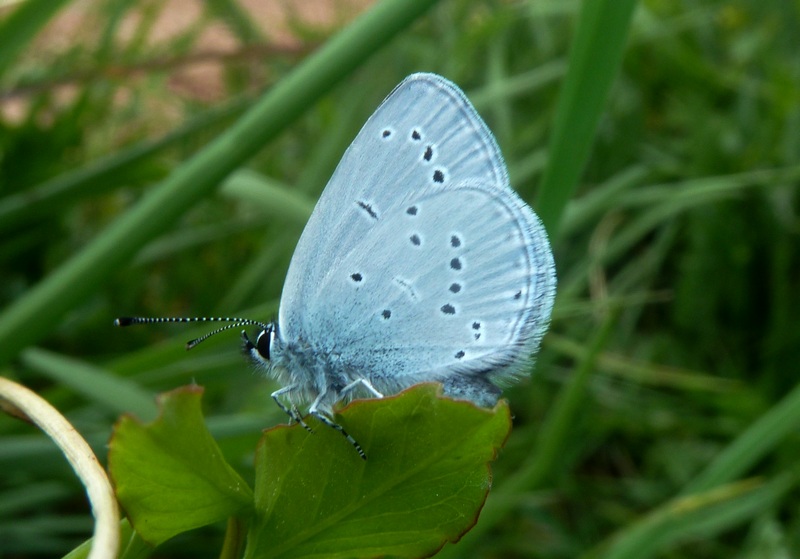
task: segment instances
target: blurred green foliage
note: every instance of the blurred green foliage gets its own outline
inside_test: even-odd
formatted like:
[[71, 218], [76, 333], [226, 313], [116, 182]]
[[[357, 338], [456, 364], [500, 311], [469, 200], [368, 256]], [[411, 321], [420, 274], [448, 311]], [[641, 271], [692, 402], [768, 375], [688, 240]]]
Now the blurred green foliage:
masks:
[[[798, 491], [800, 332], [800, 254], [797, 189], [800, 172], [800, 8], [791, 2], [643, 0], [636, 7], [622, 62], [602, 114], [589, 158], [553, 239], [560, 284], [555, 317], [531, 380], [506, 391], [516, 426], [494, 469], [493, 490], [476, 529], [442, 556], [519, 557], [579, 557], [762, 558], [800, 555]], [[305, 219], [348, 143], [390, 88], [413, 71], [437, 71], [462, 86], [492, 129], [506, 157], [516, 190], [536, 203], [547, 163], [581, 2], [443, 1], [328, 92], [214, 192], [158, 226], [164, 231], [104, 280], [83, 286], [86, 298], [58, 302], [65, 311], [34, 318], [39, 347], [17, 348], [0, 339], [0, 350], [13, 358], [1, 372], [37, 390], [71, 419], [101, 456], [120, 403], [196, 381], [204, 387], [209, 428], [231, 464], [252, 484], [254, 447], [263, 427], [285, 421], [268, 397], [273, 386], [243, 364], [235, 335], [216, 337], [186, 355], [182, 344], [205, 330], [175, 327], [117, 330], [110, 326], [115, 315], [244, 315], [263, 320], [274, 316], [289, 259]], [[197, 3], [199, 14], [172, 36], [157, 35], [171, 4], [153, 1], [52, 2], [32, 0], [0, 10], [0, 246], [0, 317], [84, 247], [95, 242], [181, 165], [209, 144], [355, 15], [346, 3], [335, 4], [329, 26], [312, 25], [298, 7], [279, 34], [275, 19], [257, 19], [235, 0]], [[82, 489], [50, 442], [27, 425], [4, 417], [0, 423], [0, 557], [51, 556], [66, 552], [90, 534], [91, 518]], [[223, 526], [186, 533], [158, 550], [163, 556], [212, 557], [219, 548]], [[73, 17], [73, 34], [42, 26], [58, 7]], [[216, 53], [206, 42], [212, 29], [229, 33], [230, 51]], [[103, 375], [109, 395], [97, 397], [91, 374]], [[552, 467], [539, 471], [538, 450], [546, 448]], [[93, 369], [68, 376], [77, 359]], [[138, 397], [125, 400], [132, 383]]]

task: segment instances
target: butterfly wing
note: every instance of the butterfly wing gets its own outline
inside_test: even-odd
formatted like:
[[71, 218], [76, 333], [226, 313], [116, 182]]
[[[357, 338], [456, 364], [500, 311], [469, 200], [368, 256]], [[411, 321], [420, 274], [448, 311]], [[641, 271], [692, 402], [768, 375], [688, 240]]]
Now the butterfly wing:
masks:
[[[506, 167], [493, 136], [459, 88], [444, 78], [433, 74], [413, 74], [399, 84], [370, 118], [347, 150], [320, 198], [301, 236], [290, 264], [282, 296], [279, 320], [282, 333], [289, 339], [303, 334], [310, 307], [319, 293], [319, 286], [331, 267], [341, 257], [340, 250], [352, 248], [370, 231], [376, 220], [392, 201], [426, 185], [439, 186], [466, 180], [479, 180], [485, 184], [507, 189], [508, 181]], [[351, 217], [350, 209], [355, 206], [361, 208], [361, 212]]]
[[279, 323], [282, 338], [306, 343], [315, 351], [346, 366], [354, 377], [366, 376], [378, 390], [389, 393], [423, 380], [461, 378], [501, 380], [513, 375], [537, 347], [549, 321], [555, 286], [553, 261], [546, 235], [537, 217], [509, 187], [505, 165], [491, 133], [458, 88], [443, 78], [426, 73], [408, 77], [389, 95], [349, 147], [321, 197], [305, 229], [292, 260], [282, 296]]
[[[312, 312], [314, 319], [303, 332], [311, 340], [319, 340], [320, 350], [350, 367], [353, 375], [365, 375], [377, 389], [392, 392], [424, 380], [444, 380], [453, 375], [501, 380], [511, 378], [536, 350], [549, 322], [555, 290], [554, 264], [543, 226], [530, 209], [509, 189], [502, 190], [473, 181], [438, 188], [430, 187], [408, 193], [396, 203], [385, 209], [362, 240], [349, 251], [343, 251], [319, 286]], [[355, 219], [361, 210], [355, 205], [342, 218]]]

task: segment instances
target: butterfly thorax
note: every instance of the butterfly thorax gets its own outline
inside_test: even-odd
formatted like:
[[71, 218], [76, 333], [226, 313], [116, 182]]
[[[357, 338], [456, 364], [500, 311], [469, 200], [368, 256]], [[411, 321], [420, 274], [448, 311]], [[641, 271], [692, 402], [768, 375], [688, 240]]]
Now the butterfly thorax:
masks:
[[341, 359], [338, 353], [316, 347], [303, 339], [288, 341], [284, 340], [278, 335], [272, 340], [268, 370], [268, 374], [279, 382], [282, 386], [295, 386], [288, 394], [290, 399], [296, 402], [313, 400], [321, 394], [326, 394], [325, 399], [331, 406], [339, 400], [339, 394], [343, 388], [359, 378]]

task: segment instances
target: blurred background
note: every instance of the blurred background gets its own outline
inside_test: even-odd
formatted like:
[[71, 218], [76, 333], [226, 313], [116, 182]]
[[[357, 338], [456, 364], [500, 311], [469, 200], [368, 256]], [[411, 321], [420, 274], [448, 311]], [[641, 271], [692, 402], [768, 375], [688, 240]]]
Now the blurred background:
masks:
[[[445, 554], [474, 557], [608, 557], [621, 537], [647, 533], [648, 554], [673, 558], [780, 558], [800, 555], [799, 464], [800, 262], [798, 185], [800, 165], [800, 4], [782, 0], [641, 0], [635, 6], [625, 47], [576, 191], [551, 234], [560, 284], [554, 318], [532, 378], [506, 391], [515, 417], [514, 432], [496, 464], [488, 522]], [[208, 329], [180, 326], [114, 329], [111, 321], [118, 315], [274, 317], [289, 260], [305, 221], [345, 148], [380, 102], [408, 73], [434, 71], [460, 84], [499, 140], [516, 190], [535, 207], [582, 2], [552, 1], [442, 1], [340, 80], [232, 174], [222, 173], [216, 189], [189, 201], [179, 216], [152, 214], [146, 223], [161, 230], [107, 274], [76, 274], [50, 315], [47, 304], [20, 330], [0, 337], [1, 373], [37, 391], [69, 417], [103, 460], [112, 424], [122, 412], [140, 410], [130, 394], [154, 394], [190, 383], [202, 384], [209, 426], [232, 464], [252, 480], [252, 453], [262, 428], [285, 421], [268, 396], [276, 386], [257, 375], [241, 357], [237, 333], [220, 335], [187, 354], [182, 345]], [[42, 293], [35, 287], [48, 277], [56, 290], [62, 266], [105, 235], [115, 223], [251, 108], [262, 95], [374, 4], [365, 0], [63, 0], [47, 2], [0, 1], [0, 323]], [[82, 488], [50, 441], [26, 424], [2, 415], [0, 429], [0, 557], [60, 556], [91, 535], [92, 518]], [[186, 533], [157, 551], [161, 557], [216, 557], [224, 526]], [[529, 473], [544, 438], [554, 459], [545, 475]], [[572, 405], [554, 429], [554, 406], [568, 396]]]

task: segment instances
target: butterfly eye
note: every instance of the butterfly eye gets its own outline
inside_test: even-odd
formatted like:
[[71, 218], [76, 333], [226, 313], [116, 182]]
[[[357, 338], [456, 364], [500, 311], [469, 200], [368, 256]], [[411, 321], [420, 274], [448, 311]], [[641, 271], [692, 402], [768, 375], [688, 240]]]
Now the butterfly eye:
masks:
[[270, 349], [274, 336], [274, 332], [273, 328], [268, 328], [260, 331], [256, 338], [255, 347], [261, 357], [268, 361], [270, 360]]

